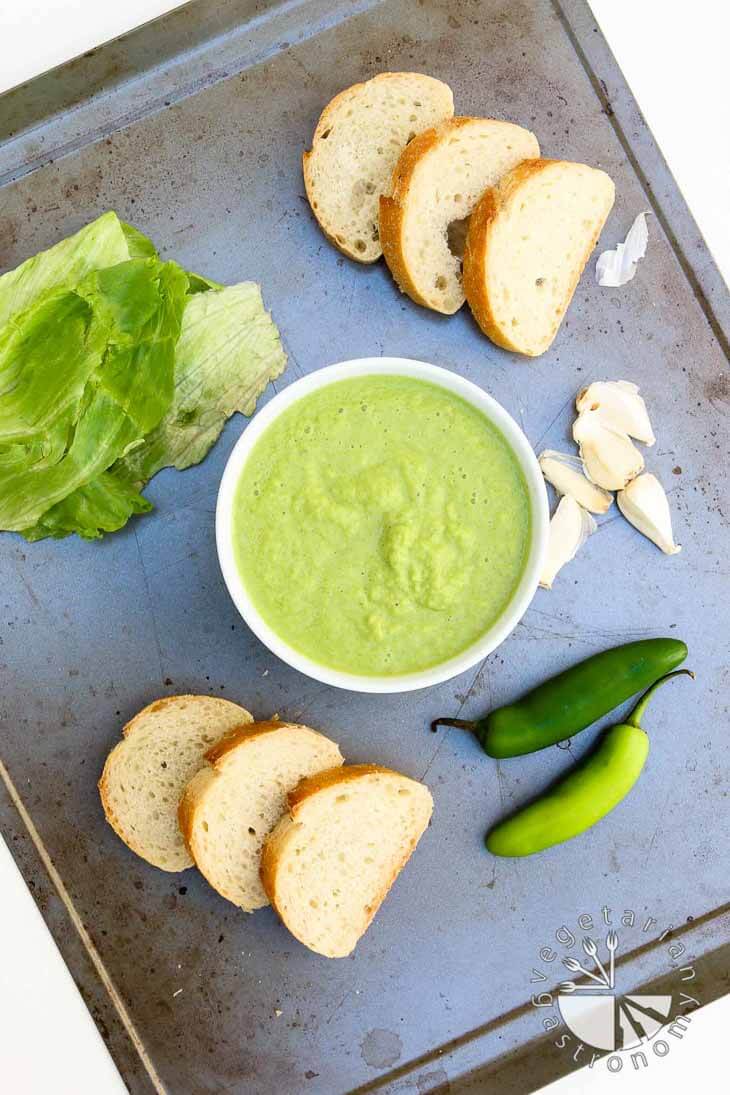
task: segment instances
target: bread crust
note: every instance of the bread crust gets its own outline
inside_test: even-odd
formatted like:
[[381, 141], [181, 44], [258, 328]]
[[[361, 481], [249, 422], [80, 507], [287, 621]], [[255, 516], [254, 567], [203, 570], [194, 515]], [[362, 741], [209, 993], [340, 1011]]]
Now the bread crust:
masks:
[[466, 116], [456, 116], [419, 135], [410, 142], [401, 155], [393, 175], [390, 195], [382, 196], [380, 200], [380, 234], [384, 257], [399, 287], [416, 303], [444, 315], [454, 315], [463, 306], [463, 302], [451, 308], [440, 307], [431, 299], [426, 299], [418, 288], [405, 254], [405, 220], [410, 193], [417, 170], [424, 158], [438, 145], [455, 131], [472, 124], [488, 122], [496, 126], [521, 130], [530, 136], [537, 151], [537, 140], [531, 132], [510, 122]]
[[178, 805], [178, 823], [183, 840], [193, 863], [195, 866], [195, 859], [192, 842], [193, 827], [197, 806], [207, 787], [215, 778], [216, 774], [212, 766], [199, 771], [187, 785]]
[[294, 816], [296, 809], [310, 796], [339, 782], [337, 776], [343, 776], [345, 781], [357, 778], [364, 772], [388, 771], [371, 764], [345, 766], [322, 771], [313, 776], [304, 778], [287, 796], [289, 814], [283, 816], [268, 836], [263, 845], [260, 869], [261, 881], [272, 905], [281, 917], [280, 909], [276, 908], [275, 893], [276, 862], [287, 833], [295, 823]]
[[199, 771], [188, 784], [184, 791], [178, 806], [178, 822], [183, 839], [191, 857], [195, 860], [193, 848], [193, 832], [196, 810], [207, 789], [215, 779], [219, 770], [227, 755], [252, 739], [294, 724], [285, 723], [277, 720], [267, 720], [259, 722], [252, 722], [233, 729], [227, 736], [206, 752], [205, 756], [208, 766]]
[[238, 708], [253, 721], [253, 716], [242, 706], [222, 697], [193, 694], [180, 694], [172, 696], [163, 697], [150, 703], [135, 715], [122, 729], [122, 735], [124, 739], [131, 735], [137, 727], [138, 723], [151, 714], [156, 713], [169, 706], [177, 705], [179, 701], [186, 700], [197, 701], [201, 699], [206, 700], [213, 700], [216, 704]]
[[[208, 790], [216, 780], [231, 754], [255, 739], [283, 729], [293, 729], [321, 740], [326, 736], [305, 725], [272, 719], [243, 725], [235, 729], [206, 753], [207, 766], [198, 772], [188, 784], [181, 798], [178, 808], [178, 824], [186, 847], [195, 865], [198, 866], [195, 844], [196, 814], [203, 801]], [[212, 887], [225, 898], [247, 913], [255, 910], [242, 907], [234, 895], [225, 892], [219, 883], [214, 884], [199, 866], [200, 871]], [[326, 739], [332, 744], [339, 748], [331, 739]]]
[[302, 155], [302, 170], [306, 195], [313, 214], [326, 238], [342, 253], [361, 264], [370, 265], [379, 260], [382, 250], [371, 257], [364, 257], [344, 241], [340, 241], [329, 225], [322, 220], [320, 211], [315, 206], [312, 173], [310, 165], [316, 141], [330, 125], [339, 108], [351, 98], [355, 97], [367, 83], [386, 82], [396, 79], [410, 78], [431, 82], [440, 87], [447, 86], [441, 81], [422, 73], [406, 72], [382, 72], [367, 81], [362, 81], [346, 88], [333, 97], [323, 110], [316, 125], [312, 140], [312, 149], [304, 151]]
[[[517, 347], [502, 333], [494, 315], [486, 288], [486, 256], [490, 228], [498, 213], [506, 203], [506, 196], [502, 186], [509, 180], [506, 175], [496, 187], [489, 188], [482, 197], [472, 213], [469, 225], [463, 258], [462, 281], [467, 302], [480, 329], [496, 344], [506, 349], [516, 351]], [[510, 172], [509, 176], [524, 178], [521, 169], [538, 161], [524, 161]]]
[[334, 785], [349, 782], [370, 774], [384, 774], [393, 775], [403, 779], [409, 778], [386, 767], [375, 764], [366, 763], [334, 768], [324, 770], [302, 780], [287, 796], [290, 813], [295, 817], [298, 809], [307, 798]]
[[556, 317], [548, 343], [538, 350], [529, 350], [518, 344], [497, 321], [488, 289], [487, 266], [490, 237], [497, 218], [506, 212], [517, 191], [531, 177], [554, 165], [567, 162], [540, 157], [523, 161], [505, 175], [496, 186], [487, 190], [474, 210], [469, 225], [463, 261], [463, 284], [466, 297], [477, 324], [485, 335], [497, 345], [510, 351], [533, 357], [541, 356], [550, 347], [558, 331], [587, 262], [596, 245], [612, 203], [587, 246], [582, 260], [568, 289], [560, 316]]
[[[297, 824], [297, 814], [309, 798], [334, 786], [343, 785], [367, 775], [380, 773], [394, 776], [428, 790], [425, 785], [386, 767], [374, 764], [360, 764], [325, 770], [302, 780], [288, 796], [290, 814], [282, 818], [268, 836], [263, 845], [260, 868], [261, 882], [273, 909], [290, 932], [304, 945], [312, 949], [309, 943], [297, 935], [286, 921], [277, 895], [278, 860], [283, 851], [289, 834]], [[425, 827], [415, 836], [395, 863], [388, 879], [376, 895], [364, 920], [355, 945], [367, 930], [398, 876], [408, 861], [423, 833], [428, 826], [428, 820]], [[330, 958], [346, 957], [352, 950], [344, 954], [322, 954]], [[430, 820], [433, 804], [431, 800]]]
[[[447, 134], [477, 120], [469, 116], [456, 116], [416, 136], [402, 152], [393, 174], [390, 196], [380, 196], [380, 240], [386, 262], [399, 288], [417, 304], [436, 310], [420, 293], [414, 281], [405, 257], [403, 242], [403, 228], [407, 203], [415, 172], [421, 161]], [[443, 310], [440, 314], [455, 314]]]
[[312, 151], [303, 151], [302, 156], [302, 169], [306, 195], [312, 212], [323, 234], [332, 245], [349, 258], [365, 265], [370, 265], [380, 260], [382, 252], [370, 258], [364, 257], [358, 252], [348, 246], [346, 241], [340, 242], [335, 234], [322, 219], [317, 208], [315, 209], [311, 173], [308, 165], [312, 155]]
[[[237, 748], [247, 740], [287, 727], [298, 725], [272, 719], [247, 723], [235, 728], [206, 752], [205, 758], [213, 767], [218, 767], [228, 754]], [[305, 727], [301, 729], [310, 729]]]
[[[102, 773], [97, 785], [106, 820], [121, 840], [136, 854], [147, 861], [141, 850], [140, 846], [131, 832], [128, 832], [115, 812], [111, 804], [109, 790], [109, 780], [111, 771], [124, 740], [124, 738], [113, 747], [107, 756]], [[123, 728], [123, 733], [126, 734], [128, 724]]]
[[[132, 851], [146, 862], [150, 862], [142, 849], [142, 844], [131, 831], [127, 829], [112, 807], [109, 786], [110, 774], [114, 765], [118, 760], [126, 741], [149, 715], [154, 714], [167, 707], [176, 705], [180, 700], [213, 700], [217, 703], [240, 709], [242, 719], [248, 714], [249, 720], [253, 718], [247, 710], [234, 702], [219, 697], [203, 696], [192, 694], [181, 694], [174, 696], [163, 697], [147, 705], [122, 727], [122, 738], [112, 749], [107, 756], [100, 778], [97, 785], [106, 820], [118, 836]], [[177, 869], [162, 867], [158, 864], [150, 864], [159, 868], [176, 873]], [[192, 862], [183, 869], [192, 866]]]

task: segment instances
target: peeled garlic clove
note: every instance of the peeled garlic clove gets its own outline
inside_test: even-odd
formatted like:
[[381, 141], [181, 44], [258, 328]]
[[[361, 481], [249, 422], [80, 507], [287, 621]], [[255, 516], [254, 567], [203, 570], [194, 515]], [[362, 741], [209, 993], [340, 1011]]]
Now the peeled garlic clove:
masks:
[[644, 458], [626, 434], [605, 426], [595, 411], [583, 411], [576, 420], [573, 427], [573, 438], [579, 446], [581, 459], [584, 463], [586, 474], [593, 483], [607, 490], [621, 490], [644, 469]]
[[560, 569], [572, 559], [590, 534], [596, 531], [597, 525], [592, 516], [569, 495], [565, 495], [561, 500], [550, 522], [548, 548], [539, 581], [541, 588], [551, 589], [554, 580]]
[[674, 542], [669, 505], [665, 491], [655, 476], [649, 473], [645, 473], [632, 480], [625, 489], [619, 492], [617, 498], [619, 508], [628, 521], [667, 554], [677, 554], [682, 548]]
[[579, 414], [588, 411], [597, 414], [603, 424], [612, 429], [626, 434], [650, 446], [655, 443], [655, 438], [643, 398], [639, 394], [639, 388], [634, 384], [624, 381], [598, 381], [581, 390], [576, 399], [576, 408]]
[[613, 496], [595, 485], [586, 477], [582, 460], [572, 455], [546, 449], [538, 459], [544, 477], [560, 494], [569, 496], [592, 513], [603, 514], [609, 509], [613, 501]]

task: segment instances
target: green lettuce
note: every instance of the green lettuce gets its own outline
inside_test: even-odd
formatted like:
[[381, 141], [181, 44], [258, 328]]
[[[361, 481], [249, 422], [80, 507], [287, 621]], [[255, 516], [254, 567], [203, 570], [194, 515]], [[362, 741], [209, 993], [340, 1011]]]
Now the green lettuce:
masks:
[[120, 461], [115, 470], [130, 482], [141, 485], [163, 468], [169, 466], [182, 470], [201, 461], [217, 439], [227, 419], [235, 412], [252, 415], [258, 397], [270, 381], [284, 372], [286, 360], [277, 329], [264, 307], [259, 286], [248, 282], [191, 297], [186, 304], [175, 360], [175, 388], [171, 407], [155, 429]]
[[0, 528], [19, 531], [29, 540], [75, 534], [92, 539], [121, 528], [131, 516], [153, 508], [140, 492], [147, 480], [165, 465], [182, 469], [200, 461], [219, 435], [227, 418], [237, 410], [250, 415], [265, 384], [283, 371], [286, 360], [275, 325], [265, 310], [258, 286], [250, 282], [227, 288], [161, 260], [148, 239], [110, 213], [0, 279]]
[[138, 231], [120, 221], [116, 213], [110, 210], [67, 239], [61, 241], [49, 249], [30, 258], [16, 268], [0, 276], [0, 328], [15, 315], [25, 310], [48, 289], [60, 286], [73, 287], [90, 272], [108, 267], [132, 258], [151, 258], [157, 255], [154, 245]]
[[153, 508], [152, 504], [140, 494], [138, 490], [107, 470], [50, 508], [33, 527], [23, 530], [24, 537], [31, 542], [48, 537], [62, 538], [74, 532], [86, 539], [98, 539], [105, 533], [113, 532], [122, 528], [133, 515], [150, 512]]
[[[72, 290], [51, 290], [11, 324], [14, 337], [0, 347], [0, 440], [13, 440], [16, 463], [11, 469], [0, 462], [0, 528], [20, 531], [32, 525], [53, 505], [107, 469], [161, 420], [172, 401], [175, 353], [187, 289], [187, 278], [177, 265], [154, 259], [134, 259], [88, 275]], [[42, 432], [56, 459], [38, 459], [38, 437]], [[17, 464], [18, 441], [26, 441], [26, 462]]]
[[170, 409], [151, 433], [114, 464], [108, 472], [79, 489], [45, 513], [36, 526], [23, 532], [27, 539], [36, 540], [48, 536], [61, 537], [73, 532], [91, 540], [122, 527], [132, 515], [151, 511], [152, 505], [139, 493], [148, 480], [164, 467], [173, 466], [180, 471], [201, 461], [217, 439], [227, 419], [235, 412], [252, 415], [258, 397], [269, 381], [282, 373], [287, 362], [276, 327], [265, 310], [259, 287], [254, 283], [246, 283], [187, 298], [175, 359], [175, 387]]

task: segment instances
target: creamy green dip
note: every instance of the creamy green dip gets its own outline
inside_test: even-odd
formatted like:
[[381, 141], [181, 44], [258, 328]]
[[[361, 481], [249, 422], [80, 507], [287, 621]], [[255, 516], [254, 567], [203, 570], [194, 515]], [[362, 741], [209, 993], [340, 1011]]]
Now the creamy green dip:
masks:
[[366, 675], [393, 675], [418, 671], [450, 659], [477, 640], [505, 610], [520, 580], [528, 553], [530, 510], [526, 484], [516, 458], [501, 433], [475, 408], [447, 390], [421, 380], [392, 376], [370, 376], [337, 382], [300, 399], [266, 428], [248, 457], [235, 493], [233, 531], [236, 560], [248, 594], [265, 621], [286, 643], [318, 663], [347, 672]]

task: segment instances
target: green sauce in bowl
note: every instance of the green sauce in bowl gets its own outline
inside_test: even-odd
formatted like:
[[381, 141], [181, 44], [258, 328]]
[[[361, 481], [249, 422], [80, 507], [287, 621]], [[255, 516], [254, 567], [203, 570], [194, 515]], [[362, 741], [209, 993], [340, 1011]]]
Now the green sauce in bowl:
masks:
[[447, 661], [476, 642], [505, 611], [520, 581], [530, 548], [530, 507], [527, 486], [516, 456], [499, 430], [482, 413], [459, 396], [430, 382], [399, 375], [370, 375], [334, 382], [300, 398], [270, 423], [253, 446], [236, 487], [232, 522], [235, 559], [247, 594], [266, 623], [288, 645], [323, 666], [362, 676], [388, 676], [417, 672]]

